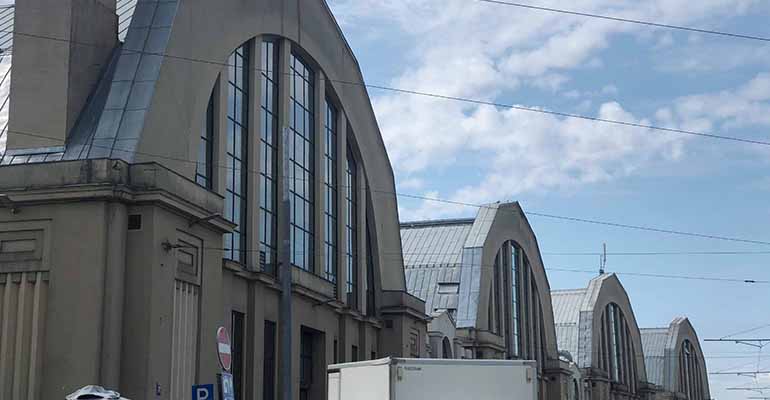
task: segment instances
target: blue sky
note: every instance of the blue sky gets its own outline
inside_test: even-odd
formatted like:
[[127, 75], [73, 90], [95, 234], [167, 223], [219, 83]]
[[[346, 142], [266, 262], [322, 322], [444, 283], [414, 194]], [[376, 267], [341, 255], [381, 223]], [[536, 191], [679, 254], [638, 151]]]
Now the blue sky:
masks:
[[[660, 29], [483, 3], [471, 0], [329, 0], [359, 60], [368, 83], [428, 92], [761, 140], [770, 140], [770, 43]], [[770, 193], [770, 148], [639, 129], [634, 129], [372, 90], [375, 109], [397, 177], [399, 192], [471, 203], [520, 200], [525, 210], [694, 232], [770, 241], [768, 197]], [[689, 316], [703, 340], [770, 323], [770, 286], [620, 276], [631, 297], [639, 324], [644, 327], [666, 326], [676, 315]], [[579, 0], [568, 4], [574, 10], [770, 37], [770, 3], [750, 0], [663, 0], [639, 1]], [[667, 235], [531, 217], [543, 253], [598, 251], [605, 242], [611, 252], [721, 251], [770, 251], [770, 247]], [[664, 256], [609, 256], [608, 270], [714, 277], [732, 277], [770, 280], [769, 255], [668, 255]], [[745, 346], [704, 344], [709, 371], [756, 369], [756, 350]], [[400, 198], [400, 212], [403, 220], [472, 216], [474, 208]], [[712, 398], [733, 400], [744, 399], [747, 393], [725, 391], [726, 387], [753, 385], [752, 378], [711, 376]], [[598, 257], [545, 255], [546, 268], [597, 269]], [[551, 288], [585, 287], [591, 274], [550, 271]], [[536, 0], [531, 4], [567, 8], [563, 2]], [[770, 348], [758, 364], [770, 370]], [[748, 335], [770, 337], [770, 327]], [[770, 385], [770, 376], [759, 377], [759, 384]]]

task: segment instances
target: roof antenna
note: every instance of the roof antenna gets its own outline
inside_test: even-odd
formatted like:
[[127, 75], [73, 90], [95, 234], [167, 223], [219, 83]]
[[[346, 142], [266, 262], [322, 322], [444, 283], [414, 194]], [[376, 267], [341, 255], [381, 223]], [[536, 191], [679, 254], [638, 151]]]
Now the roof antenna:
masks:
[[600, 275], [604, 275], [605, 273], [606, 264], [607, 260], [607, 247], [605, 242], [603, 245], [603, 252], [600, 256], [600, 269], [599, 271]]

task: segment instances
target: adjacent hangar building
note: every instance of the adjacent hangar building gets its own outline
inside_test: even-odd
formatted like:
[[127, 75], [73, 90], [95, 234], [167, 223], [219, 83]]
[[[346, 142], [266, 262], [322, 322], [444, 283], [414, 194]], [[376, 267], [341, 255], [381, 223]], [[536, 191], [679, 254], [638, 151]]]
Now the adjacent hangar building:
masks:
[[706, 363], [697, 334], [688, 318], [678, 317], [673, 320], [668, 327], [660, 328], [647, 328], [641, 329], [642, 342], [645, 354], [645, 364], [649, 381], [659, 387], [657, 398], [668, 400], [678, 399], [693, 400], [711, 400]]
[[500, 359], [529, 359], [538, 361], [540, 385], [540, 399], [563, 399], [566, 378], [569, 374], [568, 365], [559, 359], [549, 285], [535, 235], [518, 203], [499, 203], [481, 207], [475, 218], [401, 223], [401, 230], [408, 291], [426, 302], [426, 310], [433, 318], [428, 328], [430, 355], [437, 358]]
[[557, 290], [550, 292], [553, 302], [555, 326], [559, 347], [563, 354], [571, 360], [579, 371], [579, 376], [573, 376], [572, 388], [576, 399], [591, 400], [621, 400], [640, 399], [651, 400], [655, 389], [648, 381], [641, 335], [629, 298], [617, 276], [613, 274], [605, 274], [592, 279], [586, 288], [571, 290]]
[[[238, 398], [271, 400], [278, 395], [281, 339], [277, 333], [282, 324], [292, 324], [293, 390], [297, 399], [324, 397], [326, 364], [385, 356], [423, 356], [426, 333], [424, 302], [406, 292], [393, 173], [356, 60], [324, 0], [181, 1], [27, 0], [16, 3], [9, 128], [0, 168], [0, 319], [0, 397], [21, 400], [59, 399], [88, 383], [114, 388], [130, 399], [187, 399], [192, 384], [213, 383], [219, 370], [214, 336], [221, 325], [232, 331], [233, 370]], [[289, 321], [279, 316], [280, 271], [291, 268], [294, 317]], [[279, 264], [280, 244], [288, 239], [290, 265]], [[288, 199], [290, 210], [278, 206]], [[288, 194], [280, 190], [288, 179]]]

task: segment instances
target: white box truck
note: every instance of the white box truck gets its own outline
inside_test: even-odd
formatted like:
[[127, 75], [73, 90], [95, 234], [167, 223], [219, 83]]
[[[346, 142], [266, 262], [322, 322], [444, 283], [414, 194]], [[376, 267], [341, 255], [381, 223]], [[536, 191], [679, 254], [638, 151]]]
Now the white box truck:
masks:
[[536, 400], [538, 387], [536, 361], [502, 360], [407, 359], [401, 358], [386, 358], [378, 360], [330, 365], [328, 369], [328, 400], [416, 400], [420, 399], [453, 400]]

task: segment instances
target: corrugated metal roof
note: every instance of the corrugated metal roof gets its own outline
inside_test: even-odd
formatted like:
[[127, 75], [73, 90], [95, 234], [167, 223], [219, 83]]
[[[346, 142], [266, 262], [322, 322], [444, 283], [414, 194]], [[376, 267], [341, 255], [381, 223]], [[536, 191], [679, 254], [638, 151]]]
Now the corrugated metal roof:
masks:
[[664, 384], [666, 354], [665, 350], [671, 335], [670, 328], [646, 328], [640, 330], [643, 350], [645, 359], [645, 366], [648, 381], [657, 385], [663, 386]]
[[[407, 288], [409, 293], [422, 299], [426, 302], [426, 312], [430, 314], [437, 310], [454, 309], [458, 308], [460, 277], [461, 269], [459, 265], [425, 265], [427, 266], [408, 267], [405, 269]], [[442, 293], [438, 290], [439, 284], [447, 284], [457, 284], [457, 291]], [[454, 290], [454, 285], [450, 285], [449, 288]]]
[[551, 297], [553, 309], [558, 348], [570, 352], [574, 360], [578, 361], [579, 343], [579, 328], [580, 310], [584, 301], [588, 289], [576, 289], [572, 290], [559, 290], [551, 292]]
[[584, 300], [587, 290], [585, 289], [574, 289], [572, 290], [556, 290], [551, 292], [551, 296], [555, 323], [575, 323], [579, 322], [579, 312]]
[[450, 221], [435, 221], [434, 223], [422, 222], [402, 224], [401, 232], [402, 248], [405, 266], [436, 265], [460, 265], [463, 247], [473, 224], [473, 220], [452, 220]]
[[[404, 254], [405, 272], [408, 292], [426, 301], [426, 312], [431, 313], [438, 309], [458, 309], [462, 255], [464, 244], [474, 220], [445, 220], [443, 221], [429, 221], [405, 223], [401, 225], [402, 250]], [[440, 283], [448, 283], [457, 284], [458, 292], [439, 293], [439, 287]]]

